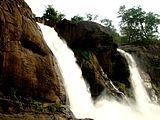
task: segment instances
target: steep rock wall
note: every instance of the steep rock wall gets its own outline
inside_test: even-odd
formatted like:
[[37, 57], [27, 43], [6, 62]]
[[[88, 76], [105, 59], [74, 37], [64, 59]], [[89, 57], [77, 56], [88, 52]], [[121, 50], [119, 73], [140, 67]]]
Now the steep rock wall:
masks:
[[45, 43], [42, 35], [40, 30], [38, 26], [34, 20], [32, 11], [24, 1], [25, 0], [1, 0], [0, 3], [0, 91], [2, 97], [7, 96], [13, 95], [20, 96], [27, 98], [32, 98], [40, 101], [57, 102], [55, 101], [65, 102], [65, 96], [61, 97], [61, 90], [62, 86], [56, 68], [56, 59], [53, 60], [53, 55], [50, 50]]

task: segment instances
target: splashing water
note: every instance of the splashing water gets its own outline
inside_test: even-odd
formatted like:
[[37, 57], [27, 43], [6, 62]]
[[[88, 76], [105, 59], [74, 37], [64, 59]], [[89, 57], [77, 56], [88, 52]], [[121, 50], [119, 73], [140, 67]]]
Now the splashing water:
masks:
[[133, 58], [128, 54], [123, 51], [119, 50], [125, 57], [127, 60], [130, 68], [131, 78], [133, 82], [132, 83], [134, 90], [137, 104], [126, 104], [122, 102], [118, 102], [115, 100], [109, 100], [106, 95], [101, 95], [104, 96], [93, 104], [90, 93], [87, 89], [86, 85], [83, 78], [81, 74], [81, 70], [80, 69], [75, 62], [76, 60], [73, 53], [67, 46], [64, 41], [60, 39], [54, 29], [41, 24], [39, 24], [40, 27], [44, 36], [44, 38], [47, 44], [50, 48], [56, 57], [58, 62], [59, 67], [63, 77], [64, 81], [65, 88], [67, 92], [69, 99], [70, 103], [70, 107], [72, 111], [77, 118], [92, 118], [95, 120], [159, 120], [160, 118], [160, 107], [157, 105], [150, 103], [150, 100], [145, 89], [142, 84], [142, 80], [140, 76], [139, 75], [138, 71], [135, 70], [137, 67], [135, 62]]

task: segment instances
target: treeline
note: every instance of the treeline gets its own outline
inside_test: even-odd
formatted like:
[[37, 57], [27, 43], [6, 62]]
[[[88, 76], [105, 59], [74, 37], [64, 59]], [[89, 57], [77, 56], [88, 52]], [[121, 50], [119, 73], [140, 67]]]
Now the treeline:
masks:
[[[118, 13], [118, 17], [121, 18], [120, 24], [120, 34], [118, 33], [116, 29], [112, 23], [112, 20], [105, 18], [100, 20], [96, 19], [98, 18], [98, 15], [93, 15], [89, 13], [84, 16], [82, 16], [76, 15], [71, 18], [71, 22], [76, 23], [83, 21], [95, 21], [102, 24], [104, 26], [109, 30], [113, 37], [115, 41], [116, 42], [120, 44], [149, 44], [153, 43], [158, 42], [159, 38], [158, 26], [160, 23], [160, 17], [159, 15], [152, 12], [146, 12], [139, 6], [128, 9], [123, 5], [124, 6], [120, 6]], [[65, 17], [65, 15], [57, 11], [50, 5], [48, 5], [48, 6], [46, 9], [44, 15], [43, 13], [43, 18], [57, 22], [63, 20]]]
[[142, 9], [139, 5], [139, 7], [135, 7], [128, 9], [127, 10], [125, 6], [121, 6], [118, 12], [120, 18], [121, 18], [120, 26], [121, 30], [120, 28], [122, 39], [123, 42], [132, 43], [144, 43], [144, 44], [156, 42], [159, 39], [158, 26], [160, 24], [160, 20], [159, 15], [152, 12], [148, 12], [148, 13], [143, 10]]

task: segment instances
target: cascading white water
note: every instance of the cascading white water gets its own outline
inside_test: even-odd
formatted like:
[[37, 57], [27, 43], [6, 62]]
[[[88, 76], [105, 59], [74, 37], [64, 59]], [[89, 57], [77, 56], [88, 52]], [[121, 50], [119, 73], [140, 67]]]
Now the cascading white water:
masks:
[[[138, 72], [139, 71], [135, 72], [136, 71], [133, 66], [137, 67], [135, 65], [134, 59], [131, 58], [133, 57], [126, 57], [127, 60], [130, 66], [130, 70], [133, 69], [133, 71], [129, 71], [134, 75], [130, 76], [133, 81], [135, 94], [138, 105], [136, 104], [124, 104], [123, 101], [121, 103], [116, 101], [117, 100], [109, 100], [106, 95], [102, 95], [104, 96], [94, 104], [93, 103], [91, 99], [91, 96], [87, 89], [86, 85], [82, 76], [80, 68], [76, 65], [76, 60], [73, 53], [62, 40], [58, 37], [56, 31], [55, 33], [54, 29], [41, 24], [39, 24], [46, 42], [56, 57], [57, 59], [60, 70], [61, 70], [64, 81], [65, 88], [68, 94], [71, 109], [75, 116], [79, 118], [92, 118], [95, 120], [159, 120], [160, 118], [160, 107], [154, 104], [150, 103], [149, 102], [149, 98], [142, 84], [142, 82], [138, 76]], [[123, 55], [126, 54], [126, 53], [119, 50]], [[142, 107], [145, 106], [145, 109]]]
[[141, 105], [142, 106], [146, 106], [144, 105], [148, 103], [152, 101], [150, 99], [143, 84], [143, 81], [138, 70], [137, 63], [136, 65], [135, 61], [131, 55], [131, 54], [128, 53], [120, 49], [117, 50], [126, 58], [126, 59], [128, 63], [130, 71], [130, 77], [131, 83], [133, 87], [135, 98], [137, 102], [137, 104]]
[[54, 29], [39, 23], [38, 23], [41, 29], [44, 36], [45, 41], [52, 51], [57, 59], [58, 65], [60, 69], [62, 76], [64, 80], [65, 88], [68, 94], [69, 99], [70, 103], [70, 107], [75, 116], [79, 118], [87, 118], [91, 117], [92, 109], [93, 106], [90, 93], [87, 90], [87, 88], [82, 76], [81, 70], [80, 69], [76, 63], [76, 58], [75, 60], [74, 54], [68, 47], [65, 42], [60, 39]]
[[158, 120], [158, 117], [160, 117], [157, 113], [160, 112], [160, 107], [158, 105], [154, 104], [156, 102], [154, 101], [152, 102], [144, 86], [145, 86], [144, 83], [145, 80], [142, 80], [148, 78], [145, 76], [141, 77], [139, 70], [135, 61], [131, 54], [128, 53], [123, 50], [119, 49], [117, 49], [126, 59], [128, 63], [130, 72], [130, 80], [133, 88], [136, 101], [138, 109], [145, 115], [147, 115], [144, 117], [148, 116], [147, 120], [149, 120], [153, 119]]

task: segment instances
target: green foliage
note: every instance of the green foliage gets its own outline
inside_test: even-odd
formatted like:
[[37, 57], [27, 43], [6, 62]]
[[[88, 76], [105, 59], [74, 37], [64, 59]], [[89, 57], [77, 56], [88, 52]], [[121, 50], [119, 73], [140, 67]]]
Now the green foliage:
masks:
[[121, 44], [121, 40], [122, 42], [121, 38], [122, 39], [120, 35], [118, 35], [120, 34], [115, 31], [114, 30], [111, 34], [113, 37], [114, 42], [119, 43], [117, 44]]
[[124, 41], [128, 41], [130, 43], [137, 43], [135, 42], [141, 43], [139, 42], [146, 43], [150, 43], [154, 38], [154, 40], [158, 38], [157, 33], [158, 35], [158, 26], [160, 23], [159, 15], [155, 14], [151, 12], [147, 13], [144, 11], [143, 11], [141, 7], [135, 7], [128, 9], [125, 8], [125, 6], [121, 6], [118, 13], [119, 13], [119, 17], [121, 18], [120, 26], [121, 30], [121, 33], [124, 39], [125, 38], [127, 39]]
[[126, 89], [127, 89], [125, 84], [118, 81], [114, 81], [116, 86], [117, 86], [118, 90], [122, 92], [123, 92], [123, 93], [128, 95], [126, 91]]
[[43, 113], [58, 112], [62, 110], [62, 107], [60, 102], [52, 103], [42, 103], [32, 98], [26, 98], [19, 96], [16, 95], [16, 90], [12, 89], [11, 95], [10, 93], [8, 97], [7, 95], [3, 101], [7, 101], [2, 104], [9, 104], [7, 103], [15, 104], [15, 105], [16, 108], [15, 108], [18, 112], [18, 110], [21, 111], [28, 111], [32, 112], [30, 111], [37, 113]]
[[29, 99], [27, 104], [29, 104], [29, 107], [32, 108], [33, 111], [38, 113], [41, 112], [45, 113], [52, 112], [56, 112], [61, 111], [61, 103], [58, 102], [50, 104], [45, 103], [47, 104], [42, 104], [42, 103], [35, 100], [31, 98]]
[[90, 55], [89, 51], [83, 50], [84, 49], [80, 49], [76, 48], [78, 49], [73, 49], [74, 52], [79, 55], [84, 59], [88, 61], [89, 61]]
[[78, 23], [84, 20], [84, 17], [82, 17], [78, 15], [75, 16], [71, 18], [71, 22], [76, 23]]
[[49, 6], [46, 8], [44, 15], [43, 13], [43, 18], [54, 21], [55, 22], [62, 21], [60, 20], [64, 19], [65, 15], [60, 13], [54, 9], [51, 5], [47, 5]]
[[27, 6], [26, 2], [22, 1], [22, 6], [23, 8], [27, 7]]
[[119, 90], [123, 92], [124, 94], [125, 92], [125, 87], [126, 89], [125, 84], [118, 82], [118, 86]]

